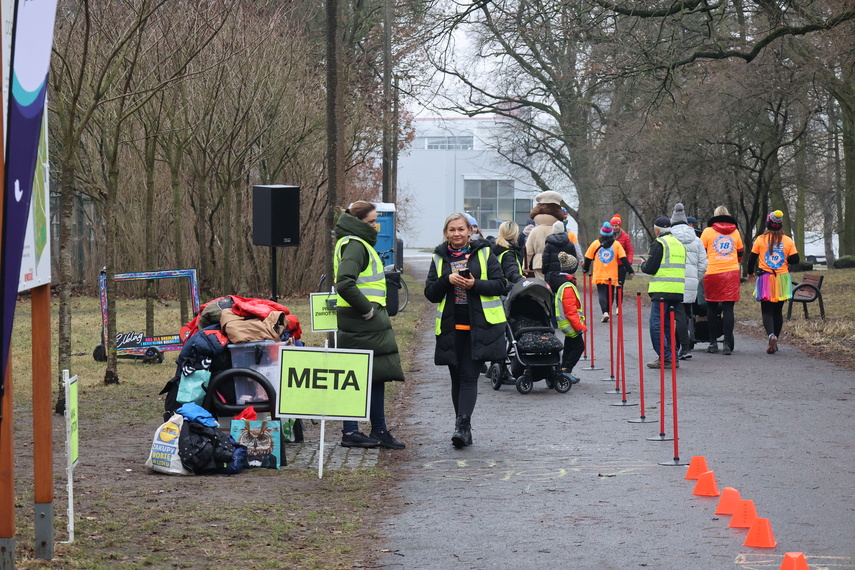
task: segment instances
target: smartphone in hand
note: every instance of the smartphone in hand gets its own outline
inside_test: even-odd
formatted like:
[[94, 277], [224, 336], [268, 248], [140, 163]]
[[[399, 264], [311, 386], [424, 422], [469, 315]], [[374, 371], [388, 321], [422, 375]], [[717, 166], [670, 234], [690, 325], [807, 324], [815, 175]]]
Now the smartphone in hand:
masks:
[[469, 269], [468, 268], [464, 268], [459, 271], [459, 275], [464, 278], [467, 279], [471, 278], [471, 273]]

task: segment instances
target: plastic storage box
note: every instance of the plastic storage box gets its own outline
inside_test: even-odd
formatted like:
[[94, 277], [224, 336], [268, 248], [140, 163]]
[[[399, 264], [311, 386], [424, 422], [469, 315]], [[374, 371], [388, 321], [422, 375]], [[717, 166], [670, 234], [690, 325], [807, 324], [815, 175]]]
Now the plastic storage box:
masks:
[[[269, 341], [262, 341], [227, 345], [231, 355], [233, 368], [249, 368], [257, 371], [266, 377], [274, 387], [278, 389], [280, 372], [279, 359], [281, 347], [286, 346], [287, 343]], [[237, 404], [244, 404], [255, 401], [265, 401], [267, 397], [264, 391], [258, 383], [248, 378], [235, 377], [235, 393]]]

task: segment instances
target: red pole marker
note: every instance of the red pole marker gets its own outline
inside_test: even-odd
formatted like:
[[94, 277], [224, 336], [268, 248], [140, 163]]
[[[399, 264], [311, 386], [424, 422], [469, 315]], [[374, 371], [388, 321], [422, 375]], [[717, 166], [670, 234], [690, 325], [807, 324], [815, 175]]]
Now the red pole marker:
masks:
[[681, 462], [679, 457], [678, 436], [678, 421], [677, 398], [677, 379], [676, 368], [677, 364], [676, 349], [675, 312], [674, 306], [669, 308], [671, 366], [672, 386], [673, 431], [674, 451], [673, 461], [659, 463], [660, 465], [669, 466], [688, 465], [688, 462]]
[[[590, 313], [588, 306], [588, 290], [589, 286], [587, 273], [583, 272], [582, 287], [582, 300], [581, 298], [583, 315], [589, 315]], [[589, 340], [588, 329], [582, 332], [584, 345], [583, 354], [580, 360], [588, 360], [587, 352], [587, 348]]]
[[[605, 381], [614, 381], [615, 377], [615, 366], [614, 333], [614, 320], [610, 315], [608, 320], [609, 330], [609, 347], [610, 369], [610, 376], [601, 380]], [[613, 303], [613, 290], [611, 277], [608, 280], [608, 293], [607, 295], [610, 311]]]
[[[633, 406], [638, 404], [632, 403], [628, 403], [626, 395], [629, 393], [626, 384], [625, 342], [623, 322], [623, 311], [618, 311], [618, 342], [617, 346], [618, 358], [618, 362], [617, 366], [618, 372], [618, 379], [620, 386], [616, 385], [615, 392], [622, 394], [622, 399], [620, 403], [612, 403], [611, 406]], [[623, 290], [620, 284], [617, 288], [617, 294], [619, 306], [623, 306]]]
[[665, 410], [664, 406], [665, 394], [665, 368], [664, 364], [665, 360], [665, 315], [664, 317], [665, 303], [659, 300], [659, 359], [658, 357], [660, 376], [660, 434], [646, 439], [653, 441], [669, 441], [672, 439], [665, 436]]
[[644, 378], [643, 371], [645, 366], [643, 356], [643, 340], [642, 317], [642, 306], [641, 293], [637, 291], [637, 327], [638, 349], [639, 377], [640, 409], [640, 416], [636, 419], [626, 420], [630, 423], [651, 423], [651, 420], [648, 420], [645, 414], [645, 401]]
[[[579, 369], [589, 371], [602, 370], [602, 367], [595, 367], [595, 336], [593, 328], [593, 320], [588, 328], [589, 330], [588, 338], [590, 341], [590, 366]], [[594, 285], [592, 275], [590, 278], [588, 290], [588, 311], [585, 316], [590, 316], [593, 305], [593, 293]], [[586, 344], [586, 350], [587, 348], [587, 342]]]

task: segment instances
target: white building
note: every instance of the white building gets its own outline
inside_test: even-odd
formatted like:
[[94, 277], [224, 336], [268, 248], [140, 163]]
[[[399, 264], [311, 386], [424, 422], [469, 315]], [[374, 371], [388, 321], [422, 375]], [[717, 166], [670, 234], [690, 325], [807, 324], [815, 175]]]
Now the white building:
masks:
[[400, 205], [402, 197], [407, 196], [407, 223], [398, 225], [398, 233], [408, 248], [433, 248], [443, 240], [442, 229], [445, 218], [452, 212], [466, 212], [475, 217], [484, 235], [496, 235], [498, 227], [503, 221], [512, 219], [523, 227], [528, 219], [534, 197], [539, 191], [530, 181], [528, 175], [513, 166], [483, 143], [496, 123], [494, 118], [448, 118], [414, 119], [416, 137], [411, 148], [399, 155], [397, 179]]

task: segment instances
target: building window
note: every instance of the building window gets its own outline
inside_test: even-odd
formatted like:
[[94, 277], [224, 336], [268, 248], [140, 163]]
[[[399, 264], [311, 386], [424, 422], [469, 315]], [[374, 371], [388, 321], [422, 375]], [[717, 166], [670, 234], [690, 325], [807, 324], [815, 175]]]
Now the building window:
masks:
[[514, 184], [513, 180], [482, 180], [466, 179], [464, 183], [464, 210], [476, 218], [482, 231], [494, 235], [501, 223], [508, 220], [513, 220], [522, 225], [526, 223], [530, 209], [531, 202], [527, 199], [515, 199]]
[[417, 137], [414, 141], [412, 149], [443, 150], [473, 150], [474, 140], [474, 136], [443, 136], [439, 137]]

